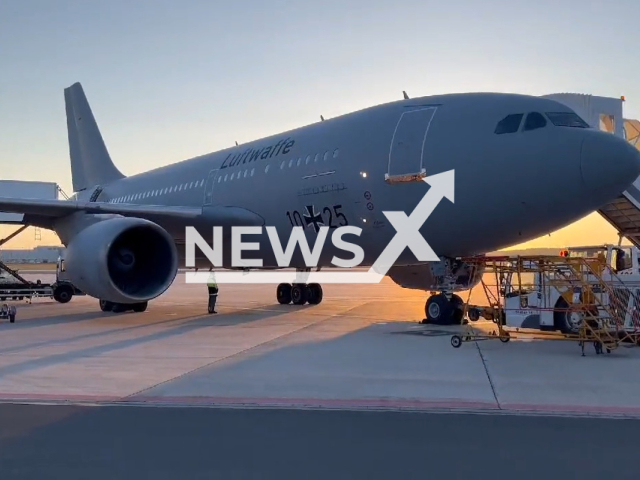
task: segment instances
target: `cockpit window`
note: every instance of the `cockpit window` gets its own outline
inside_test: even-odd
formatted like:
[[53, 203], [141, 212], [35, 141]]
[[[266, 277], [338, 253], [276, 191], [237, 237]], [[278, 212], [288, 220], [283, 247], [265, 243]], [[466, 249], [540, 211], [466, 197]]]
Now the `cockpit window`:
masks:
[[553, 124], [553, 125], [563, 127], [590, 128], [588, 124], [580, 117], [576, 113], [570, 112], [546, 112], [546, 115]]
[[499, 121], [494, 132], [496, 134], [504, 134], [513, 133], [517, 132], [521, 123], [524, 114], [510, 114], [503, 119]]
[[524, 131], [528, 131], [543, 128], [547, 125], [547, 121], [545, 119], [540, 113], [536, 112], [532, 112], [527, 115], [524, 126]]

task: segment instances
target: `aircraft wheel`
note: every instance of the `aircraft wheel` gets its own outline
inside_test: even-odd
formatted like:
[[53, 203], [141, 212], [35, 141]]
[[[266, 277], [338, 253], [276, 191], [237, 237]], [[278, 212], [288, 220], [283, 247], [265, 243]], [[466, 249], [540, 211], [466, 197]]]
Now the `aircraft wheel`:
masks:
[[100, 309], [104, 312], [110, 312], [113, 310], [114, 304], [115, 303], [105, 300], [101, 300], [99, 301]]
[[480, 318], [480, 313], [478, 309], [474, 308], [470, 308], [468, 311], [468, 315], [469, 319], [470, 320], [474, 322], [479, 320]]
[[291, 299], [292, 287], [290, 284], [283, 283], [278, 285], [276, 293], [277, 299], [279, 303], [284, 305], [291, 303], [292, 297]]
[[112, 312], [117, 313], [121, 313], [125, 312], [131, 308], [131, 306], [126, 304], [118, 303], [114, 303], [112, 307]]
[[449, 301], [444, 294], [437, 294], [431, 296], [427, 301], [425, 307], [425, 312], [427, 323], [439, 325], [448, 325], [452, 323], [453, 304]]
[[451, 305], [451, 309], [452, 321], [454, 323], [459, 323], [463, 320], [464, 312], [464, 302], [460, 296], [453, 294], [450, 301]]
[[307, 301], [307, 293], [308, 287], [304, 284], [293, 284], [291, 290], [291, 297], [293, 304], [298, 305], [304, 305]]
[[148, 304], [148, 302], [144, 301], [146, 302], [140, 302], [133, 305], [133, 311], [136, 312], [142, 312], [146, 311]]
[[323, 298], [323, 293], [322, 286], [316, 283], [312, 283], [307, 286], [307, 294], [308, 296], [307, 300], [309, 304], [314, 305], [320, 304]]

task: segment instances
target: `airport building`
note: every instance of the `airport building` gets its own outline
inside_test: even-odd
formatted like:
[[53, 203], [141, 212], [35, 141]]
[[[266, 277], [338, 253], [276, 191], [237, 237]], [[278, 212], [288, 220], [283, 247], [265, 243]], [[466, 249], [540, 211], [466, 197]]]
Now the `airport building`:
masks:
[[12, 249], [0, 250], [0, 261], [10, 264], [29, 263], [56, 263], [58, 258], [64, 255], [64, 246], [39, 246], [33, 249]]

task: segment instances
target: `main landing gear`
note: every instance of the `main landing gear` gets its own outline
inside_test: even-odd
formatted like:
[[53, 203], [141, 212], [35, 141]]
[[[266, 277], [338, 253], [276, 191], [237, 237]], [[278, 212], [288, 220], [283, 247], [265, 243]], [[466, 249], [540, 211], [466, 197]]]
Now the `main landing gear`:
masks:
[[425, 305], [425, 319], [421, 322], [425, 324], [446, 325], [461, 324], [464, 312], [464, 302], [458, 295], [454, 294], [439, 293], [429, 297]]
[[306, 284], [279, 284], [276, 291], [277, 300], [281, 304], [286, 304], [303, 305], [307, 303], [314, 305], [321, 303], [323, 296], [323, 291], [321, 285], [316, 283]]
[[108, 312], [121, 313], [131, 310], [135, 312], [144, 312], [147, 308], [149, 302], [142, 302], [130, 304], [126, 304], [116, 303], [104, 300], [100, 300], [99, 302], [101, 310], [104, 312]]

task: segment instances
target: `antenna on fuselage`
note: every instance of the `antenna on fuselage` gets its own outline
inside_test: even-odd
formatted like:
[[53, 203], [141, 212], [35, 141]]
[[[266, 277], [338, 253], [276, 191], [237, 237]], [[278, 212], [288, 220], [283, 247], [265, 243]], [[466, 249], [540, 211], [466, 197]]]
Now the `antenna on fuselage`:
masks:
[[320, 115], [321, 121], [324, 121], [325, 120], [323, 116], [324, 115]]
[[235, 140], [235, 145], [238, 146], [238, 142], [236, 141]]
[[410, 98], [407, 94], [406, 91], [403, 91], [403, 96], [405, 100], [409, 99]]

